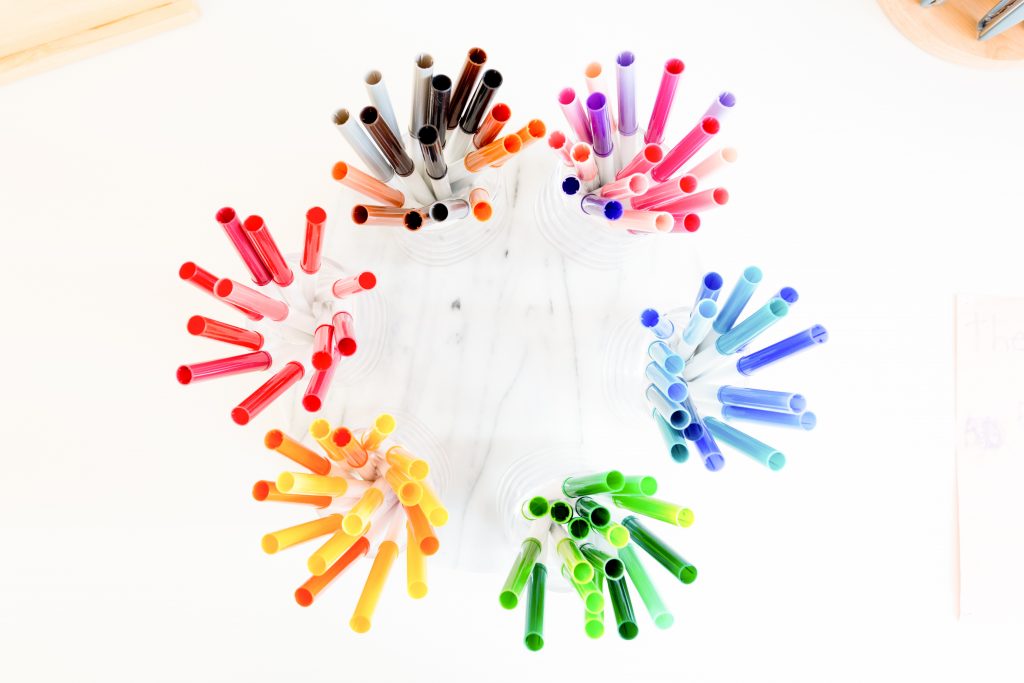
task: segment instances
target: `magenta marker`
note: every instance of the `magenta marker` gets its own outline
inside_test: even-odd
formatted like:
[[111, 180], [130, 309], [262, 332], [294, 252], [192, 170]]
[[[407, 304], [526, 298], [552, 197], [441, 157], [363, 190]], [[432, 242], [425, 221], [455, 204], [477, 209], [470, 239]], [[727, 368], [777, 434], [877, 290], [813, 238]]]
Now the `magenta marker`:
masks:
[[674, 99], [679, 77], [684, 72], [684, 64], [681, 60], [674, 58], [666, 61], [661, 81], [645, 136], [645, 142], [661, 144], [663, 140], [665, 127]]
[[559, 96], [559, 103], [570, 127], [575, 135], [578, 142], [592, 143], [592, 139], [589, 125], [580, 102], [573, 88], [569, 87], [560, 91]]
[[710, 140], [720, 131], [720, 125], [717, 119], [710, 117], [706, 117], [696, 126], [665, 155], [661, 163], [654, 167], [651, 172], [652, 178], [659, 183], [668, 180]]

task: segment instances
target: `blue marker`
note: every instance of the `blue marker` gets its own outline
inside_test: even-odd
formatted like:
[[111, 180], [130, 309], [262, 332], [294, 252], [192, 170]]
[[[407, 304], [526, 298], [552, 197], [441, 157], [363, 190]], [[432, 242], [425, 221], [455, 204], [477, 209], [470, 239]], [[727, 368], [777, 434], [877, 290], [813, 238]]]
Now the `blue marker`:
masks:
[[784, 455], [772, 447], [731, 426], [724, 423], [713, 417], [705, 417], [704, 422], [705, 427], [720, 440], [727, 445], [750, 457], [774, 471], [780, 470], [785, 464], [786, 460]]
[[700, 415], [688, 398], [684, 403], [684, 409], [688, 411], [691, 417], [691, 423], [698, 423], [701, 429], [698, 437], [696, 430], [689, 430], [696, 437], [694, 442], [706, 468], [710, 471], [720, 471], [725, 463], [721, 450], [710, 431], [706, 427]]
[[755, 338], [769, 327], [788, 314], [789, 305], [780, 298], [773, 298], [769, 303], [756, 311], [729, 331], [718, 338], [712, 346], [701, 351], [688, 362], [684, 370], [683, 378], [688, 381], [695, 379], [721, 364], [732, 354]]
[[807, 401], [801, 394], [739, 387], [726, 385], [719, 388], [716, 395], [719, 401], [725, 405], [796, 414], [803, 413], [807, 406]]
[[687, 461], [689, 454], [689, 450], [685, 444], [685, 440], [682, 434], [663, 419], [656, 409], [652, 411], [652, 416], [658, 425], [660, 432], [673, 460], [679, 464]]
[[727, 420], [743, 420], [788, 427], [810, 431], [816, 426], [816, 415], [812, 412], [807, 411], [799, 414], [775, 412], [735, 406], [723, 406], [721, 411], [723, 417]]
[[819, 325], [814, 326], [756, 352], [740, 358], [737, 362], [736, 368], [741, 374], [749, 376], [761, 368], [806, 349], [825, 343], [828, 339], [828, 332], [823, 326]]
[[584, 196], [581, 201], [581, 207], [584, 213], [591, 215], [605, 218], [613, 221], [619, 219], [623, 213], [623, 206], [619, 201], [591, 193]]
[[671, 350], [665, 342], [661, 341], [655, 341], [650, 344], [648, 348], [648, 354], [650, 358], [656, 362], [670, 374], [678, 376], [682, 371], [685, 365], [683, 358]]
[[720, 274], [712, 271], [705, 274], [701, 281], [701, 285], [693, 305], [696, 307], [699, 302], [704, 299], [710, 299], [716, 302], [723, 288], [724, 280]]
[[675, 333], [675, 327], [671, 320], [666, 316], [662, 316], [654, 309], [645, 309], [642, 313], [640, 319], [643, 326], [649, 329], [660, 339], [668, 339]]
[[783, 299], [787, 304], [792, 305], [796, 303], [799, 299], [799, 294], [795, 288], [786, 286], [779, 290], [774, 296]]
[[646, 397], [654, 408], [667, 423], [675, 429], [684, 429], [691, 421], [691, 414], [680, 404], [672, 401], [666, 396], [654, 385], [649, 385], [645, 393]]
[[648, 380], [671, 401], [678, 403], [686, 399], [688, 392], [687, 386], [684, 382], [674, 375], [669, 373], [656, 362], [650, 362], [647, 367], [645, 374]]
[[561, 185], [562, 190], [566, 196], [575, 196], [580, 190], [582, 185], [578, 177], [571, 175], [564, 178]]

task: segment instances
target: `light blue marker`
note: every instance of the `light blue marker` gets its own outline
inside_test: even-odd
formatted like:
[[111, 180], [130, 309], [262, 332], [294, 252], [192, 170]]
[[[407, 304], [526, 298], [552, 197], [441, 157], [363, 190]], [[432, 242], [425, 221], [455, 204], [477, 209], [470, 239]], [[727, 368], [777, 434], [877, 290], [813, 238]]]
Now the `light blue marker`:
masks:
[[694, 351], [707, 335], [711, 328], [712, 323], [718, 311], [717, 301], [710, 299], [702, 299], [696, 305], [687, 324], [682, 333], [680, 342], [677, 346], [677, 353], [687, 359]]
[[756, 311], [728, 332], [718, 338], [712, 346], [699, 352], [688, 362], [684, 371], [683, 378], [689, 382], [721, 364], [730, 355], [762, 333], [766, 329], [788, 314], [789, 307], [783, 299], [773, 298], [769, 303]]
[[669, 373], [656, 362], [650, 362], [646, 368], [645, 374], [648, 380], [650, 380], [654, 386], [672, 402], [679, 403], [687, 397], [688, 391], [687, 386], [684, 382], [674, 375]]
[[825, 343], [828, 339], [828, 332], [823, 326], [819, 325], [814, 326], [756, 352], [740, 358], [737, 362], [736, 368], [741, 374], [749, 376], [761, 368], [806, 349]]
[[691, 414], [680, 404], [672, 401], [666, 396], [654, 385], [649, 385], [645, 393], [647, 398], [655, 409], [666, 422], [675, 429], [680, 430], [686, 427], [691, 422]]
[[705, 417], [704, 422], [705, 427], [722, 442], [759, 462], [773, 471], [778, 471], [785, 465], [786, 459], [782, 453], [745, 433], [712, 417]]
[[796, 414], [803, 413], [807, 406], [807, 401], [801, 394], [731, 386], [726, 385], [719, 388], [716, 395], [719, 401], [725, 405]]
[[799, 414], [775, 412], [735, 406], [723, 406], [721, 411], [723, 417], [727, 420], [742, 420], [787, 427], [811, 431], [816, 425], [816, 416], [813, 412], [807, 411]]
[[740, 279], [721, 308], [718, 315], [713, 324], [713, 329], [717, 334], [722, 335], [730, 331], [744, 308], [752, 296], [763, 277], [761, 270], [754, 265], [745, 269]]
[[652, 417], [656, 422], [665, 444], [669, 451], [670, 455], [675, 462], [680, 463], [686, 462], [689, 456], [689, 450], [685, 443], [685, 440], [682, 434], [663, 419], [656, 409], [652, 411]]
[[675, 331], [675, 327], [671, 320], [666, 316], [662, 316], [654, 309], [647, 309], [642, 312], [640, 319], [643, 326], [651, 330], [658, 338], [663, 340], [671, 337]]
[[656, 362], [670, 374], [678, 376], [682, 371], [685, 365], [683, 358], [671, 350], [665, 342], [659, 340], [651, 343], [648, 348], [648, 354], [650, 358]]

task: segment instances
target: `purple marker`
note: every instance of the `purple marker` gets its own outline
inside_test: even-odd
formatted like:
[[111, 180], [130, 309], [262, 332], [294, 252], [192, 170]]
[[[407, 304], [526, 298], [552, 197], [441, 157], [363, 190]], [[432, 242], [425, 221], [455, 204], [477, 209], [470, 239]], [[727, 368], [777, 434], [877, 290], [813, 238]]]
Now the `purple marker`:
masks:
[[613, 181], [615, 176], [614, 160], [612, 155], [614, 151], [613, 136], [611, 118], [606, 96], [598, 91], [590, 95], [587, 100], [587, 109], [593, 141], [593, 145], [601, 184]]
[[629, 51], [623, 51], [617, 56], [616, 65], [618, 108], [618, 121], [619, 143], [615, 151], [619, 160], [618, 167], [622, 167], [639, 154], [640, 138], [637, 134], [639, 129], [636, 111], [635, 76], [635, 55]]

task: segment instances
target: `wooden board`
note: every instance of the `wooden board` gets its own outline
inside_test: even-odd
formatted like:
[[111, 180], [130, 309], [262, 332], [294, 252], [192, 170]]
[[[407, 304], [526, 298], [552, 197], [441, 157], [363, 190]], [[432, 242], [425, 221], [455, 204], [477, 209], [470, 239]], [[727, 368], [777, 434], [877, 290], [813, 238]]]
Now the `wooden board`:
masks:
[[106, 50], [191, 21], [199, 14], [194, 0], [0, 0], [0, 84]]
[[941, 5], [930, 7], [921, 7], [919, 0], [878, 0], [880, 6], [901, 33], [923, 50], [948, 61], [982, 68], [1003, 68], [1024, 65], [1024, 24], [1012, 27], [1000, 35], [983, 42], [977, 40], [977, 23], [996, 4], [998, 0], [947, 0]]

